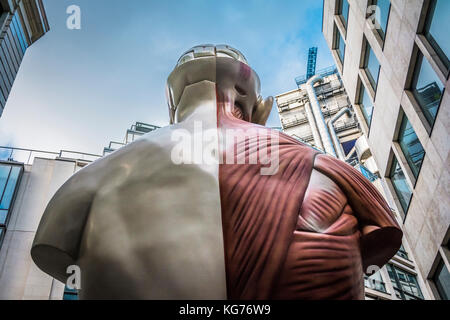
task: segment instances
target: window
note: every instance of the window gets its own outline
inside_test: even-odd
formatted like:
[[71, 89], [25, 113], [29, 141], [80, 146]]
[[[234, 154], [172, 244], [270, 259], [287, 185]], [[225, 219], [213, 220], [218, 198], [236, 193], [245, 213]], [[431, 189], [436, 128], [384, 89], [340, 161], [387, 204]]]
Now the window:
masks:
[[374, 14], [375, 21], [374, 21], [377, 27], [377, 31], [381, 38], [384, 40], [385, 38], [388, 22], [390, 10], [391, 5], [389, 0], [373, 0], [372, 5], [377, 7], [376, 10], [371, 10], [373, 16]]
[[345, 43], [338, 29], [335, 24], [335, 49], [337, 52], [340, 60], [342, 64], [344, 63], [345, 51]]
[[449, 300], [450, 296], [450, 274], [443, 260], [441, 260], [434, 275], [433, 280], [434, 284], [435, 284], [440, 297], [443, 300]]
[[386, 289], [385, 284], [382, 278], [380, 271], [378, 271], [369, 277], [365, 275], [364, 278], [365, 287], [375, 290], [383, 292], [387, 292]]
[[403, 117], [399, 132], [398, 142], [408, 163], [416, 179], [418, 177], [421, 166], [424, 158], [425, 152], [419, 140], [406, 115], [403, 115]]
[[345, 27], [347, 28], [348, 23], [349, 7], [348, 0], [339, 0], [339, 6], [338, 13], [341, 17], [341, 19]]
[[356, 141], [356, 139], [354, 139], [349, 141], [343, 142], [341, 143], [343, 151], [346, 156], [348, 155], [355, 145]]
[[361, 82], [360, 89], [359, 103], [361, 106], [361, 110], [368, 127], [370, 128], [372, 117], [374, 107], [368, 92], [366, 90], [363, 84]]
[[406, 178], [397, 160], [394, 155], [394, 157], [389, 177], [391, 181], [396, 193], [402, 207], [404, 213], [406, 214], [412, 196], [412, 192], [409, 187], [407, 183]]
[[436, 51], [442, 61], [447, 68], [450, 69], [450, 62], [448, 57], [450, 56], [450, 39], [447, 32], [449, 27], [448, 20], [448, 12], [450, 12], [450, 1], [446, 0], [431, 0], [426, 22], [424, 32], [425, 36]]
[[63, 298], [63, 300], [78, 300], [78, 291], [75, 289], [70, 289], [69, 287], [65, 286]]
[[401, 246], [397, 252], [396, 255], [397, 255], [405, 259], [409, 260], [408, 255], [406, 251], [403, 246], [402, 244]]
[[18, 182], [20, 178], [24, 168], [20, 165], [12, 165], [4, 163], [0, 163], [0, 247], [5, 234], [8, 221], [12, 207], [14, 197], [16, 193]]
[[413, 93], [422, 110], [425, 117], [430, 125], [433, 126], [443, 94], [444, 87], [429, 63], [420, 52], [419, 53], [415, 68], [412, 89]]
[[380, 65], [370, 45], [366, 39], [365, 44], [366, 42], [366, 48], [363, 67], [365, 70], [371, 84], [374, 90], [375, 91], [376, 91], [379, 73], [380, 69]]
[[395, 266], [391, 264], [386, 265], [388, 272], [389, 276], [393, 285], [395, 293], [398, 298], [402, 300], [422, 300], [423, 296], [419, 287], [416, 276]]

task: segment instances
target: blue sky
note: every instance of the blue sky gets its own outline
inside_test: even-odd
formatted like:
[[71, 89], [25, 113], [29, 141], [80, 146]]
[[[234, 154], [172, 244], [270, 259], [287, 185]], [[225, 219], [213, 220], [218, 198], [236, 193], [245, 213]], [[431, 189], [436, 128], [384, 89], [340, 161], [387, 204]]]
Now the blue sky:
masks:
[[[229, 0], [225, 1], [209, 0], [127, 0], [43, 0], [52, 30], [29, 48], [27, 52], [0, 121], [0, 145], [8, 144], [13, 146], [53, 151], [73, 150], [100, 154], [110, 140], [122, 141], [127, 128], [136, 121], [140, 121], [162, 126], [168, 124], [167, 105], [165, 99], [165, 82], [181, 53], [193, 46], [201, 43], [228, 44], [242, 51], [252, 67], [260, 75], [263, 95], [276, 95], [295, 88], [294, 78], [306, 72], [307, 49], [311, 46], [319, 46], [317, 69], [334, 64], [321, 32], [322, 14], [322, 0]], [[66, 8], [74, 3], [81, 8], [81, 30], [69, 30], [66, 26]], [[279, 118], [274, 106], [267, 126], [279, 126]]]

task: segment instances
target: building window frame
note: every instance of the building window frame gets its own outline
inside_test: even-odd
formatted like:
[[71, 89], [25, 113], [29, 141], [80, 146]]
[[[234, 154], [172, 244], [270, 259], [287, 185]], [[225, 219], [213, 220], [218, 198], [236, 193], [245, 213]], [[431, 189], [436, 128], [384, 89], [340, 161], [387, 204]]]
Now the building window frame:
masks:
[[[381, 64], [376, 56], [374, 51], [370, 44], [365, 35], [363, 35], [362, 58], [360, 67], [366, 76], [374, 92], [374, 101], [376, 98], [376, 94], [378, 86], [379, 79], [381, 71]], [[369, 62], [371, 55], [371, 51], [372, 53], [372, 57], [374, 57], [375, 58], [378, 65], [378, 68], [376, 77], [372, 74], [369, 68]]]
[[444, 267], [448, 274], [449, 271], [445, 263], [441, 258], [431, 279], [436, 289], [438, 297], [442, 300], [449, 300], [450, 298], [450, 297], [440, 283], [438, 282], [437, 277], [444, 269]]
[[443, 294], [442, 289], [436, 283], [436, 279], [437, 273], [441, 271], [441, 268], [446, 268], [447, 272], [450, 272], [450, 252], [449, 248], [450, 240], [450, 226], [447, 230], [446, 235], [438, 251], [435, 259], [428, 275], [427, 279], [434, 297], [439, 300], [444, 300], [445, 298], [450, 299], [450, 296], [445, 297], [446, 293]]
[[[359, 107], [363, 116], [364, 121], [367, 126], [368, 132], [368, 136], [370, 133], [371, 125], [372, 123], [375, 106], [374, 100], [372, 96], [370, 91], [367, 88], [360, 77], [358, 77], [358, 88], [357, 93], [358, 95], [356, 100]], [[366, 113], [366, 109], [363, 102], [365, 94], [369, 100], [372, 106], [372, 111], [370, 117]]]
[[[387, 294], [388, 294], [385, 281], [384, 280], [380, 269], [376, 272], [369, 276], [365, 275], [364, 276], [364, 281], [365, 287], [373, 290]], [[376, 276], [380, 279], [375, 279], [377, 278], [374, 276]]]
[[[336, 0], [336, 10], [335, 14], [339, 17], [345, 30], [349, 29], [348, 28], [348, 22], [350, 11], [350, 5], [348, 1], [349, 0]], [[344, 3], [348, 4], [347, 5], [346, 8], [344, 8]], [[346, 12], [343, 11], [345, 10]]]
[[406, 250], [403, 245], [404, 244], [402, 244], [399, 249], [396, 253], [396, 255], [404, 259], [411, 261], [409, 258], [408, 252]]
[[[403, 155], [407, 163], [412, 174], [411, 180], [414, 181], [414, 188], [420, 173], [424, 161], [426, 152], [414, 128], [408, 118], [402, 107], [400, 108], [399, 121], [400, 124], [398, 130], [396, 130], [395, 138], [395, 142], [397, 142], [400, 150], [399, 150]], [[423, 152], [422, 158], [420, 164], [417, 168], [417, 171], [409, 153], [405, 148], [401, 140], [405, 132], [406, 127], [409, 122], [411, 129], [416, 137], [418, 142], [422, 148]], [[404, 172], [404, 174], [409, 174], [409, 172]]]
[[[406, 300], [406, 297], [410, 297], [416, 300], [424, 300], [424, 296], [417, 277], [417, 274], [412, 273], [402, 268], [397, 265], [389, 262], [386, 266], [391, 281], [394, 289], [394, 294], [400, 294], [400, 300]], [[414, 295], [403, 290], [403, 287], [398, 275], [397, 270], [398, 270], [411, 276], [415, 278], [415, 284], [421, 296]], [[394, 278], [393, 280], [390, 273], [392, 273]]]
[[419, 30], [418, 34], [422, 35], [424, 40], [426, 41], [436, 54], [437, 59], [439, 59], [440, 63], [444, 68], [446, 70], [443, 70], [446, 78], [450, 75], [450, 57], [444, 52], [439, 44], [435, 39], [431, 33], [430, 30], [433, 20], [438, 0], [427, 0], [423, 8], [423, 20], [419, 26]]
[[[414, 189], [410, 182], [406, 173], [405, 174], [405, 169], [401, 164], [392, 148], [391, 152], [389, 164], [388, 169], [386, 172], [386, 180], [389, 181], [389, 185], [392, 192], [397, 198], [395, 201], [400, 212], [403, 222], [405, 222], [407, 215], [409, 209], [413, 199], [414, 193]], [[394, 182], [392, 178], [397, 164], [402, 172], [402, 173], [405, 178], [405, 183], [409, 190], [410, 194], [409, 198], [406, 202], [402, 195], [398, 190], [398, 188]]]
[[[334, 25], [333, 48], [333, 49], [336, 53], [340, 63], [341, 63], [343, 69], [345, 59], [345, 55], [346, 47], [345, 39], [342, 35], [337, 25], [335, 23]], [[344, 44], [343, 53], [342, 51], [341, 44]]]
[[[411, 62], [410, 69], [411, 79], [409, 82], [408, 90], [412, 93], [412, 96], [424, 117], [422, 121], [426, 121], [425, 127], [429, 128], [428, 132], [431, 137], [433, 129], [435, 123], [439, 113], [443, 98], [445, 94], [446, 89], [439, 76], [434, 69], [432, 64], [421, 50], [415, 45], [415, 58]], [[436, 114], [432, 120], [424, 110], [425, 107], [421, 104], [417, 95], [417, 85], [423, 65], [423, 63], [428, 63], [432, 70], [435, 74], [438, 82], [439, 81], [443, 88], [437, 107]]]
[[[384, 27], [385, 31], [384, 32], [382, 27], [381, 29], [375, 28], [371, 29], [376, 38], [379, 43], [382, 50], [384, 50], [384, 45], [387, 33], [389, 27], [390, 13], [391, 13], [392, 5], [391, 0], [387, 0], [389, 1], [389, 7], [387, 11], [386, 18], [386, 23]], [[379, 0], [369, 0], [368, 2], [366, 19], [373, 17], [373, 15], [377, 13], [375, 12], [369, 12], [368, 8], [371, 6], [377, 6], [377, 8], [379, 8], [378, 3]], [[379, 23], [381, 28], [381, 21], [374, 20]], [[371, 21], [369, 25], [373, 27], [373, 22]], [[376, 15], [375, 18], [373, 19], [376, 19]], [[381, 16], [381, 11], [380, 14]]]

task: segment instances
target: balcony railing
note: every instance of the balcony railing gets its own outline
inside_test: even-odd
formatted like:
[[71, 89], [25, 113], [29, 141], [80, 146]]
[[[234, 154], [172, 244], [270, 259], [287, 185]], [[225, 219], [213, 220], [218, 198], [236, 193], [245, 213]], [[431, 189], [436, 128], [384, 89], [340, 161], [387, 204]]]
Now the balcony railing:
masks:
[[303, 124], [308, 123], [308, 119], [306, 117], [302, 118], [296, 117], [294, 119], [286, 121], [282, 121], [282, 125], [284, 129], [285, 129], [297, 126]]
[[88, 162], [92, 162], [102, 157], [101, 155], [65, 150], [61, 150], [60, 152], [56, 152], [39, 150], [23, 148], [0, 146], [0, 160], [5, 161], [22, 163], [27, 165], [31, 165], [36, 157], [40, 157], [50, 159], [67, 159]]
[[[334, 74], [338, 72], [336, 66], [332, 66], [316, 71], [316, 75], [318, 75], [322, 77], [325, 77]], [[308, 80], [306, 75], [303, 75], [296, 78], [295, 79], [297, 86], [299, 86], [307, 82], [307, 80]]]

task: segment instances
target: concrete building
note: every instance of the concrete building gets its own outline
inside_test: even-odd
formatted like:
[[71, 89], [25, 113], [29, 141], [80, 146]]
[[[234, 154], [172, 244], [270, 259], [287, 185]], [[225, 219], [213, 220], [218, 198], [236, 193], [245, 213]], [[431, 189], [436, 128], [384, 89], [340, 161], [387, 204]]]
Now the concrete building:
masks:
[[387, 195], [399, 216], [405, 236], [404, 244], [418, 267], [414, 270], [407, 270], [399, 265], [397, 269], [388, 264], [391, 279], [398, 280], [398, 286], [393, 288], [400, 297], [415, 298], [408, 289], [416, 271], [418, 281], [423, 281], [422, 293], [425, 298], [448, 299], [450, 294], [450, 267], [449, 240], [450, 236], [449, 143], [450, 104], [449, 75], [450, 39], [448, 35], [448, 15], [450, 11], [450, 0], [324, 0], [323, 11], [323, 34], [331, 51], [350, 101], [361, 126], [362, 131], [381, 175], [386, 183]]
[[[53, 152], [5, 147], [0, 147], [0, 299], [37, 299], [41, 300], [56, 299], [76, 299], [76, 292], [66, 289], [65, 285], [41, 271], [32, 261], [30, 253], [32, 243], [41, 217], [49, 201], [62, 184], [68, 180], [72, 175], [90, 163], [103, 156], [99, 155], [68, 151]], [[109, 148], [105, 148], [104, 155], [111, 153], [113, 148], [118, 148], [133, 141], [138, 137], [159, 127], [137, 122], [128, 130], [124, 142], [117, 145], [110, 144]]]
[[296, 81], [298, 88], [294, 90], [275, 96], [283, 132], [311, 145], [314, 147], [344, 160], [354, 154], [354, 146], [357, 138], [361, 135], [356, 118], [353, 115], [352, 107], [348, 99], [340, 77], [335, 66], [315, 72], [317, 73], [308, 80], [306, 76], [298, 77]]
[[2, 115], [5, 105], [24, 56], [27, 48], [44, 35], [49, 30], [49, 26], [42, 0], [0, 0], [0, 116]]

